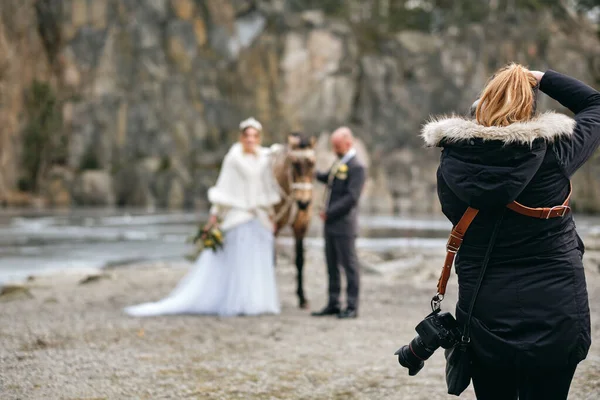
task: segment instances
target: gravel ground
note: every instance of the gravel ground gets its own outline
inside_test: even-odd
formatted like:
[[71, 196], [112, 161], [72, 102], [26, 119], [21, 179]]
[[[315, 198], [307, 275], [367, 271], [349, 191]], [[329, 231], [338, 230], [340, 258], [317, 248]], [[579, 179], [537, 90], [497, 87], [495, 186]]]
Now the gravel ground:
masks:
[[[403, 267], [393, 268], [389, 264], [378, 273], [371, 268], [363, 268], [361, 316], [356, 320], [316, 319], [296, 307], [294, 270], [287, 257], [280, 257], [277, 272], [282, 308], [280, 316], [221, 318], [206, 316], [176, 316], [139, 319], [129, 317], [120, 312], [124, 306], [161, 298], [168, 293], [185, 272], [186, 265], [158, 264], [112, 269], [99, 279], [79, 285], [82, 276], [73, 273], [39, 277], [29, 282], [30, 295], [19, 293], [2, 297], [0, 320], [0, 399], [309, 399], [454, 399], [445, 392], [443, 350], [438, 350], [418, 375], [411, 378], [398, 364], [393, 352], [415, 336], [414, 327], [429, 311], [428, 304], [442, 260], [440, 254], [419, 254], [417, 263], [409, 261], [418, 255], [412, 254]], [[594, 344], [587, 359], [578, 368], [571, 391], [571, 399], [600, 399], [600, 324], [600, 275], [595, 264], [588, 268], [587, 274], [592, 311]], [[325, 303], [325, 267], [319, 250], [307, 254], [306, 290], [314, 310]], [[453, 275], [444, 308], [452, 310], [456, 297], [456, 279]], [[475, 399], [470, 387], [460, 398]]]

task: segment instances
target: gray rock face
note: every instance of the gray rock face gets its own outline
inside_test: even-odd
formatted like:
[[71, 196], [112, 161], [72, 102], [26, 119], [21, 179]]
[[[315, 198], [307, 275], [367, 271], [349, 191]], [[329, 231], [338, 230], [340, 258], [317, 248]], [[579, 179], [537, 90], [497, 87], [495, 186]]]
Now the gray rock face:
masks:
[[41, 193], [51, 206], [62, 207], [70, 206], [72, 203], [71, 189], [74, 183], [74, 173], [69, 169], [64, 167], [54, 166], [49, 172], [41, 189]]
[[112, 177], [105, 171], [84, 171], [76, 178], [73, 187], [73, 198], [77, 204], [88, 206], [111, 206], [115, 204], [115, 198]]
[[[349, 20], [331, 15], [331, 8], [300, 8], [304, 1], [273, 0], [65, 0], [55, 22], [62, 32], [55, 65], [50, 66], [34, 22], [36, 16], [22, 7], [17, 15], [28, 33], [28, 42], [18, 42], [6, 21], [0, 18], [0, 51], [0, 65], [6, 65], [7, 74], [0, 76], [0, 91], [9, 106], [0, 109], [0, 120], [7, 129], [2, 132], [0, 190], [15, 188], [20, 175], [20, 120], [23, 110], [22, 94], [35, 78], [53, 83], [62, 106], [64, 134], [68, 137], [68, 155], [65, 167], [78, 177], [71, 179], [44, 171], [41, 193], [51, 197], [49, 203], [100, 204], [177, 208], [206, 206], [206, 189], [215, 182], [222, 156], [237, 137], [238, 122], [251, 115], [263, 122], [265, 144], [284, 141], [289, 131], [298, 130], [318, 136], [343, 124], [351, 126], [368, 158], [369, 177], [362, 207], [368, 212], [424, 213], [439, 212], [435, 188], [436, 151], [423, 149], [417, 133], [430, 115], [455, 112], [464, 114], [491, 74], [507, 61], [517, 61], [538, 69], [553, 68], [594, 84], [600, 77], [600, 45], [592, 28], [581, 21], [557, 20], [547, 12], [492, 15], [489, 19], [468, 24], [436, 15], [429, 29], [378, 30], [360, 23], [374, 2], [362, 1]], [[582, 210], [600, 211], [598, 160], [591, 161], [575, 178], [580, 187], [573, 201]], [[560, 108], [557, 104], [542, 96], [541, 109]], [[329, 157], [326, 137], [320, 142], [321, 160]], [[8, 0], [0, 5], [0, 14], [12, 7], [18, 1]], [[7, 52], [18, 57], [4, 59]]]

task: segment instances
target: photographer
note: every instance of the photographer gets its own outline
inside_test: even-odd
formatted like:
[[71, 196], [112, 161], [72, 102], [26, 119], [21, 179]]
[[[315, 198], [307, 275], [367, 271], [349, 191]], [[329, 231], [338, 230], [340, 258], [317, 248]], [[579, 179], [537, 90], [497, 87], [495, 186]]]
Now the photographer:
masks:
[[[468, 348], [473, 384], [478, 400], [501, 399], [566, 399], [577, 364], [586, 358], [591, 343], [588, 298], [582, 261], [584, 246], [576, 231], [574, 221], [568, 205], [571, 177], [592, 155], [600, 143], [600, 93], [576, 79], [551, 71], [545, 73], [529, 70], [517, 64], [512, 64], [498, 71], [488, 82], [477, 104], [474, 121], [456, 117], [436, 120], [425, 125], [421, 134], [427, 146], [443, 148], [438, 173], [438, 194], [444, 214], [456, 226], [470, 206], [477, 213], [466, 233], [455, 262], [459, 286], [459, 298], [456, 310], [456, 319], [461, 329], [465, 326], [471, 303], [474, 298], [470, 322], [470, 340]], [[536, 106], [538, 89], [575, 113], [574, 119], [558, 113], [536, 114]]]

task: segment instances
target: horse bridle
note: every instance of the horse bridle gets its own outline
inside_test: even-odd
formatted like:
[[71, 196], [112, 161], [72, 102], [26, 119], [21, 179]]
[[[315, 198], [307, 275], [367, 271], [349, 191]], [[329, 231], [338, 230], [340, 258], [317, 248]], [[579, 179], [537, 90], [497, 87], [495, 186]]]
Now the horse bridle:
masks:
[[[315, 151], [312, 149], [299, 149], [295, 150], [289, 150], [286, 156], [288, 158], [292, 157], [292, 160], [311, 158], [315, 158]], [[288, 168], [288, 177], [290, 184], [291, 190], [312, 190], [313, 186], [312, 182], [294, 182], [293, 177], [292, 168]]]
[[[313, 182], [294, 182], [293, 171], [293, 165], [287, 168], [288, 182], [291, 190], [289, 194], [283, 189], [279, 183], [277, 183], [280, 194], [285, 200], [284, 206], [283, 206], [275, 217], [275, 222], [278, 222], [288, 211], [292, 210], [295, 215], [299, 206], [293, 207], [297, 201], [294, 196], [294, 190], [313, 190]], [[313, 158], [315, 157], [315, 153], [314, 149], [297, 149], [295, 150], [288, 150], [284, 158], [295, 160], [293, 159]], [[294, 218], [289, 218], [290, 222], [294, 220]], [[296, 208], [296, 210], [292, 209]]]

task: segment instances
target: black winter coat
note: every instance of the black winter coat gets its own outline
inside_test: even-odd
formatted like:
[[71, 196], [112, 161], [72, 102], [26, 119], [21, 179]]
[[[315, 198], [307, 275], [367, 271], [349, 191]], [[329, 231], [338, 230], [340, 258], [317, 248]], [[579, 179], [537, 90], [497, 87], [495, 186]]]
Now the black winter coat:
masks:
[[569, 192], [571, 175], [594, 153], [600, 143], [600, 93], [579, 81], [549, 70], [540, 81], [540, 90], [571, 110], [575, 115], [574, 120], [562, 114], [544, 113], [527, 122], [512, 124], [506, 127], [484, 127], [474, 121], [458, 118], [436, 120], [424, 125], [422, 136], [427, 145], [443, 147], [438, 175], [438, 194], [444, 213], [453, 224], [457, 223], [469, 205], [481, 211], [468, 230], [455, 262], [459, 285], [459, 298], [456, 310], [457, 320], [463, 325], [495, 222], [502, 215], [502, 221], [482, 286], [475, 305], [471, 326], [473, 354], [481, 364], [501, 368], [554, 368], [577, 363], [586, 357], [591, 343], [588, 298], [582, 261], [584, 246], [576, 231], [574, 219], [570, 213], [561, 218], [542, 220], [520, 215], [506, 208], [507, 204], [515, 200], [529, 207], [549, 207], [562, 204]]

